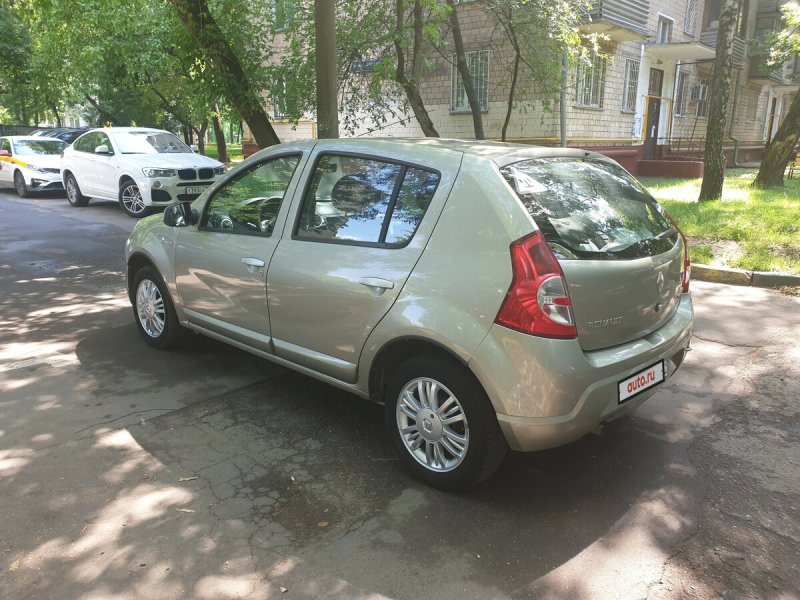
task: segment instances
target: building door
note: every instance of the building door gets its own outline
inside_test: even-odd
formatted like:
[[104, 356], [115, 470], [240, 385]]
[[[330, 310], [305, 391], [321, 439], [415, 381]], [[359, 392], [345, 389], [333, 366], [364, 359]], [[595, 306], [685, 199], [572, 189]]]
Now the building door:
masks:
[[651, 160], [655, 158], [658, 139], [661, 107], [661, 98], [663, 83], [664, 71], [659, 69], [650, 69], [650, 75], [647, 102], [647, 117], [645, 127], [644, 159]]

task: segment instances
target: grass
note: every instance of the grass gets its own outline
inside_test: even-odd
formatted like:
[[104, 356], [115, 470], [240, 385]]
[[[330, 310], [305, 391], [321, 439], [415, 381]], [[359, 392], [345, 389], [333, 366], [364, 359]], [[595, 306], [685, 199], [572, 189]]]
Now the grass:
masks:
[[[229, 164], [243, 160], [242, 149], [241, 144], [231, 144], [227, 144], [227, 149]], [[218, 156], [216, 144], [212, 143], [207, 143], [205, 149], [206, 155], [212, 158], [216, 159]]]
[[695, 263], [710, 264], [750, 270], [781, 272], [800, 274], [800, 179], [786, 180], [786, 187], [759, 191], [750, 187], [757, 169], [728, 169], [723, 188], [723, 198], [717, 201], [697, 202], [701, 179], [641, 178], [642, 182], [675, 219], [683, 231], [690, 239], [692, 259]]

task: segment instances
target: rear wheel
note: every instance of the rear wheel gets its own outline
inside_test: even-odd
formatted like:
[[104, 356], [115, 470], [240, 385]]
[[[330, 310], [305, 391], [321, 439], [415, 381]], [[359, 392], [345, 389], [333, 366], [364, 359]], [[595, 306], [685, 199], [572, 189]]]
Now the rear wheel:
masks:
[[494, 410], [483, 389], [466, 368], [452, 360], [431, 356], [415, 356], [401, 364], [390, 377], [385, 399], [385, 415], [386, 425], [401, 461], [417, 478], [431, 486], [447, 490], [464, 490], [477, 484], [489, 476], [498, 468], [507, 450], [507, 445], [498, 424]]
[[72, 173], [67, 173], [65, 180], [65, 187], [67, 198], [71, 206], [78, 207], [83, 207], [87, 205], [89, 201], [88, 197], [82, 195], [76, 179]]
[[144, 339], [151, 346], [162, 349], [166, 349], [178, 345], [183, 333], [183, 329], [180, 325], [173, 305], [165, 284], [154, 268], [147, 266], [139, 270], [134, 277], [132, 286], [133, 294], [133, 308], [138, 328]]
[[132, 179], [127, 179], [120, 185], [119, 199], [120, 205], [125, 212], [130, 216], [136, 218], [140, 218], [146, 216], [149, 212], [148, 208], [145, 204], [137, 184]]
[[20, 171], [16, 171], [14, 177], [14, 185], [16, 192], [20, 198], [26, 198], [30, 196], [30, 193], [26, 184], [24, 177]]

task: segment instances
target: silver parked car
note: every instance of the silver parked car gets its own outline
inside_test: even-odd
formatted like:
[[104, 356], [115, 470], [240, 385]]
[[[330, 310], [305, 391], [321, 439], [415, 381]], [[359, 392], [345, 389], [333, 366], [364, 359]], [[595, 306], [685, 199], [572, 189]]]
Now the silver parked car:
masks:
[[614, 161], [591, 152], [452, 140], [358, 140], [308, 141], [281, 145], [256, 153], [191, 203], [178, 203], [138, 223], [127, 242], [128, 287], [137, 325], [147, 343], [160, 349], [174, 345], [187, 330], [207, 335], [385, 405], [386, 425], [403, 463], [421, 480], [443, 489], [463, 489], [483, 480], [497, 468], [507, 450], [532, 451], [568, 443], [643, 403], [678, 368], [689, 348], [693, 316], [689, 287], [690, 265], [686, 240], [646, 190]]

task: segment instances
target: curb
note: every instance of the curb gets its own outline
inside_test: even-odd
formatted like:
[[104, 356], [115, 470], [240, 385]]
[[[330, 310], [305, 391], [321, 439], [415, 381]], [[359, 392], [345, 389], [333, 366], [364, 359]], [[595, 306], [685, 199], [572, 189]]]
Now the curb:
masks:
[[781, 273], [751, 271], [692, 263], [692, 279], [703, 281], [733, 285], [767, 288], [793, 287], [800, 286], [800, 275], [796, 275]]

